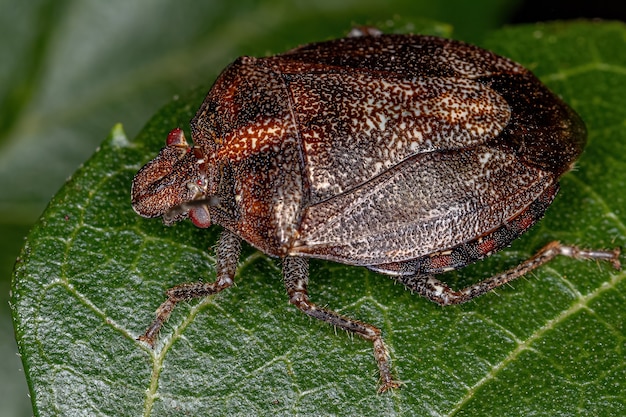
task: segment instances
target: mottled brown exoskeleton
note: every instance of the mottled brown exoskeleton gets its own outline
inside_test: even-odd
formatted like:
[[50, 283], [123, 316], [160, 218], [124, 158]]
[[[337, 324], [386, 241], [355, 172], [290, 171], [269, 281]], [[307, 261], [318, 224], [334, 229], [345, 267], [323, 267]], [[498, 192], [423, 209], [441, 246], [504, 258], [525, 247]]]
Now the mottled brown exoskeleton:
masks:
[[291, 303], [306, 314], [371, 340], [381, 379], [380, 392], [400, 385], [392, 375], [389, 356], [378, 328], [315, 305], [307, 296], [308, 258], [319, 258], [367, 268], [393, 277], [410, 289], [442, 305], [462, 303], [518, 277], [559, 255], [609, 260], [619, 269], [619, 251], [589, 251], [552, 242], [519, 266], [456, 292], [433, 275], [463, 267], [504, 247], [538, 221], [557, 194], [559, 177], [571, 168], [583, 149], [587, 134], [580, 117], [522, 66], [488, 51], [464, 43], [434, 37], [407, 35], [381, 35], [371, 31], [359, 36], [308, 45], [268, 58], [241, 57], [222, 72], [191, 123], [193, 146], [188, 145], [180, 129], [173, 129], [159, 155], [136, 174], [132, 187], [132, 207], [143, 217], [162, 216], [166, 225], [188, 217], [200, 228], [219, 223], [223, 228], [217, 248], [217, 278], [215, 282], [182, 284], [169, 290], [154, 322], [141, 338], [151, 345], [177, 302], [217, 293], [233, 284], [242, 238], [266, 254], [282, 258], [284, 283]]

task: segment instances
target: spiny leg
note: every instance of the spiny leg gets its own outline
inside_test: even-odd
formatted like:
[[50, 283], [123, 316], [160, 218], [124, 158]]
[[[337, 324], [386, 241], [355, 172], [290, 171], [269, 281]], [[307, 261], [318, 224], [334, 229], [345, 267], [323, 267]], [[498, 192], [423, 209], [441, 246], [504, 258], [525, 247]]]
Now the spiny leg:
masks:
[[241, 248], [241, 239], [230, 231], [224, 230], [220, 236], [217, 247], [217, 263], [216, 267], [217, 273], [217, 277], [216, 281], [209, 283], [198, 282], [182, 284], [171, 288], [166, 292], [167, 298], [156, 311], [156, 317], [144, 334], [137, 338], [153, 347], [157, 336], [160, 330], [169, 317], [173, 309], [178, 302], [190, 300], [194, 298], [199, 298], [218, 293], [227, 288], [233, 285], [233, 280], [236, 270]]
[[458, 291], [452, 289], [444, 283], [429, 275], [421, 275], [403, 276], [394, 278], [411, 290], [441, 305], [449, 305], [463, 303], [494, 289], [519, 277], [550, 261], [557, 256], [561, 255], [582, 260], [591, 259], [602, 260], [611, 262], [614, 268], [619, 270], [621, 266], [619, 261], [620, 249], [616, 247], [613, 251], [599, 250], [586, 250], [573, 246], [564, 245], [559, 242], [555, 241], [545, 246], [532, 257], [516, 267]]
[[307, 287], [309, 275], [307, 259], [300, 257], [286, 257], [283, 262], [283, 279], [289, 298], [289, 302], [309, 316], [326, 322], [347, 331], [357, 334], [373, 343], [374, 349], [374, 354], [379, 370], [381, 381], [379, 392], [383, 392], [393, 388], [398, 388], [400, 383], [394, 380], [391, 374], [391, 365], [388, 351], [382, 339], [380, 329], [373, 326], [341, 315], [333, 311], [322, 308], [311, 302], [308, 296]]

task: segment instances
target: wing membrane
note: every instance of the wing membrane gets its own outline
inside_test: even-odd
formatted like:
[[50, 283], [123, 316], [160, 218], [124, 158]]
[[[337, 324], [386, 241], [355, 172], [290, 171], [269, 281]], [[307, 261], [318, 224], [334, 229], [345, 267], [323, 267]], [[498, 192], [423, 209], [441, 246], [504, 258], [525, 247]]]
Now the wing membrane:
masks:
[[311, 206], [305, 210], [301, 225], [301, 233], [292, 250], [292, 254], [300, 254], [360, 265], [372, 265], [410, 260], [472, 240], [500, 226], [525, 208], [556, 180], [551, 174], [523, 165], [512, 155], [502, 150], [485, 147], [451, 152], [443, 151], [416, 155], [404, 161], [373, 180], [347, 193]]

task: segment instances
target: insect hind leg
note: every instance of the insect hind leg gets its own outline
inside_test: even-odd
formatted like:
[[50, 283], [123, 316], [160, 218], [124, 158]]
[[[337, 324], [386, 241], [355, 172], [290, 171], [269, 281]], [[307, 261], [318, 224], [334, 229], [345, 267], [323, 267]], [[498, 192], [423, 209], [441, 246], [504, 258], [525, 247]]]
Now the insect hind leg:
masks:
[[619, 270], [621, 266], [619, 258], [621, 249], [617, 248], [610, 250], [589, 250], [581, 249], [575, 246], [564, 245], [557, 241], [553, 241], [541, 249], [532, 257], [513, 268], [457, 291], [451, 288], [431, 275], [422, 275], [418, 274], [394, 276], [395, 280], [402, 283], [409, 289], [443, 306], [464, 303], [524, 275], [560, 255], [582, 260], [592, 259], [609, 261], [615, 269]]

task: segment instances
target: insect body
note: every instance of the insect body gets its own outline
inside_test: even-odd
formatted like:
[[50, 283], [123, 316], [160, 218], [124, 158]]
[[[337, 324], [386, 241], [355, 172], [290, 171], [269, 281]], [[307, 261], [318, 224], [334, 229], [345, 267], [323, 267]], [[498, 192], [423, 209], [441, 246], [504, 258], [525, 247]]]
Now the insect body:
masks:
[[379, 329], [317, 306], [307, 296], [308, 258], [319, 258], [365, 267], [391, 276], [406, 287], [442, 305], [461, 303], [518, 277], [558, 255], [609, 260], [619, 269], [619, 251], [587, 251], [553, 242], [518, 267], [456, 292], [433, 277], [439, 273], [459, 268], [503, 248], [538, 221], [557, 194], [559, 177], [570, 169], [584, 147], [586, 134], [581, 118], [522, 66], [488, 51], [459, 42], [428, 36], [370, 34], [303, 46], [283, 54], [265, 58], [240, 57], [220, 75], [191, 123], [194, 146], [188, 145], [180, 129], [173, 129], [159, 155], [136, 174], [132, 188], [132, 205], [136, 212], [145, 217], [162, 216], [166, 225], [188, 217], [199, 227], [224, 226], [217, 249], [217, 281], [185, 284], [170, 289], [153, 322], [141, 339], [151, 344], [177, 302], [219, 292], [233, 284], [242, 238], [266, 254], [283, 258], [283, 276], [290, 302], [303, 312], [372, 341], [381, 377], [381, 392], [397, 386]]

